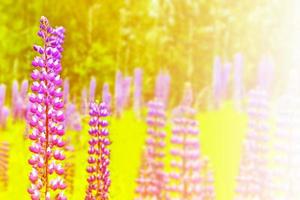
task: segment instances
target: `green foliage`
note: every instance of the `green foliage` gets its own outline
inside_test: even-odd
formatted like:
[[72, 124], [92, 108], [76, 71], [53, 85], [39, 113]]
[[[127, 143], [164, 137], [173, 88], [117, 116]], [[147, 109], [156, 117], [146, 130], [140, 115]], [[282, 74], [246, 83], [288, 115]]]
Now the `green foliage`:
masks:
[[[1, 0], [0, 5], [1, 14], [0, 19], [0, 82], [10, 84], [12, 79], [20, 80], [28, 77], [31, 69], [31, 61], [35, 55], [31, 50], [33, 43], [40, 43], [36, 33], [38, 29], [38, 21], [41, 15], [47, 16], [53, 25], [62, 25], [67, 29], [63, 62], [63, 76], [69, 78], [71, 82], [72, 92], [79, 94], [82, 87], [89, 83], [90, 76], [95, 75], [100, 87], [104, 81], [113, 83], [115, 71], [119, 68], [127, 74], [132, 74], [135, 67], [143, 67], [146, 78], [146, 96], [151, 96], [155, 75], [162, 68], [167, 69], [176, 80], [172, 80], [172, 88], [182, 88], [183, 82], [188, 81], [192, 82], [197, 91], [211, 83], [211, 67], [214, 56], [218, 54], [226, 60], [231, 60], [233, 54], [238, 51], [244, 52], [251, 62], [247, 67], [247, 72], [252, 71], [255, 65], [252, 60], [256, 62], [262, 52], [269, 52], [269, 45], [274, 37], [270, 37], [268, 33], [280, 16], [280, 5], [273, 0], [255, 1], [251, 0], [232, 2], [217, 0], [210, 1], [204, 0], [195, 1], [181, 0], [164, 1], [160, 0], [139, 1], [135, 0], [116, 0], [112, 1], [88, 0], [33, 0], [29, 2], [25, 0]], [[179, 94], [175, 93], [173, 97], [178, 99]], [[256, 34], [258, 29], [263, 34]]]

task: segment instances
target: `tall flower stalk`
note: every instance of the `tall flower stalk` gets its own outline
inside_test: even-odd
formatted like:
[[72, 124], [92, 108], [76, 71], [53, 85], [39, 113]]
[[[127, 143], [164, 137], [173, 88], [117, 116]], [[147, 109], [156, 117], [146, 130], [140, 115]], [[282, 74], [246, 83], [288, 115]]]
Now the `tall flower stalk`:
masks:
[[299, 134], [300, 130], [300, 102], [298, 88], [300, 80], [298, 74], [298, 70], [293, 69], [290, 73], [289, 77], [289, 81], [283, 95], [278, 100], [276, 103], [275, 116], [275, 130], [272, 139], [272, 148], [271, 165], [271, 180], [272, 186], [271, 199], [299, 199], [300, 195], [299, 194], [300, 179], [299, 178], [300, 156], [299, 142], [300, 140]]
[[196, 119], [196, 110], [191, 107], [192, 103], [192, 95], [191, 88], [189, 84], [187, 85], [182, 102], [178, 107], [174, 109], [173, 114], [172, 139], [171, 140], [172, 146], [171, 153], [172, 157], [171, 164], [172, 171], [170, 174], [170, 180], [169, 187], [170, 195], [171, 199], [176, 198], [187, 200], [195, 200], [202, 199], [201, 180], [201, 176], [200, 172], [201, 168], [201, 164], [200, 149], [198, 121]]
[[32, 153], [29, 163], [32, 167], [29, 177], [31, 184], [28, 190], [32, 200], [36, 200], [43, 199], [48, 200], [52, 199], [61, 200], [67, 200], [63, 192], [66, 186], [62, 177], [64, 173], [63, 165], [62, 161], [66, 158], [62, 149], [65, 143], [62, 139], [64, 132], [63, 93], [61, 89], [62, 81], [60, 74], [62, 69], [61, 62], [63, 48], [62, 47], [64, 39], [64, 28], [60, 27], [56, 28], [51, 27], [46, 17], [41, 17], [40, 22], [40, 29], [37, 35], [43, 40], [43, 46], [34, 45], [34, 50], [40, 54], [40, 56], [36, 56], [32, 62], [34, 69], [31, 75], [33, 82], [31, 86], [32, 93], [29, 98], [30, 102], [30, 114], [29, 123], [31, 130], [29, 138], [33, 141], [29, 149]]
[[267, 145], [268, 147], [269, 125], [269, 109], [268, 94], [262, 89], [258, 87], [250, 91], [249, 95], [248, 110], [248, 118], [249, 116], [247, 132], [244, 141], [241, 161], [239, 174], [237, 180], [236, 199], [270, 199], [268, 190], [269, 188], [269, 182], [270, 180], [267, 160], [268, 158], [268, 152]]
[[135, 199], [154, 199], [161, 200], [166, 199], [166, 185], [167, 177], [164, 171], [164, 164], [163, 160], [165, 156], [164, 150], [165, 146], [165, 142], [166, 132], [165, 134], [166, 115], [164, 107], [164, 104], [159, 101], [155, 100], [148, 103], [148, 115], [147, 119], [148, 129], [148, 137], [146, 142], [146, 146], [144, 154], [144, 158], [141, 165], [139, 177], [137, 180], [138, 187], [137, 185], [136, 192], [138, 197]]
[[110, 141], [108, 137], [109, 133], [108, 128], [107, 130], [108, 124], [107, 118], [109, 114], [107, 108], [107, 106], [103, 103], [97, 104], [99, 103], [92, 102], [90, 105], [90, 112], [89, 110], [90, 118], [90, 123], [89, 121], [90, 128], [89, 133], [91, 137], [89, 141], [90, 146], [88, 152], [89, 156], [88, 161], [89, 166], [87, 167], [88, 179], [87, 177], [88, 186], [85, 199], [88, 200], [108, 200], [109, 198], [110, 177], [110, 173], [108, 168], [110, 160], [110, 151], [107, 147], [110, 145]]

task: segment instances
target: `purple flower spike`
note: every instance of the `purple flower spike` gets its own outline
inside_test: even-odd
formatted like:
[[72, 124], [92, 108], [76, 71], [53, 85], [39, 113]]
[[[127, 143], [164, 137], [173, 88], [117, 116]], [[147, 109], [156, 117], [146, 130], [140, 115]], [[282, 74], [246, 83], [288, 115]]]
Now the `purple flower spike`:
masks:
[[[203, 192], [202, 194], [201, 176], [200, 172], [201, 168], [200, 152], [199, 133], [198, 123], [196, 120], [196, 111], [189, 105], [182, 104], [175, 109], [174, 108], [173, 115], [172, 137], [171, 139], [172, 147], [171, 154], [173, 158], [171, 162], [172, 171], [169, 176], [170, 176], [170, 180], [168, 188], [169, 195], [177, 199], [202, 199]], [[191, 100], [187, 101], [191, 103]]]
[[19, 89], [19, 85], [17, 81], [13, 81], [12, 90], [12, 116], [14, 121], [16, 121], [20, 119], [24, 119], [26, 117], [27, 109], [27, 99], [28, 85], [28, 81], [26, 80], [24, 80], [21, 85], [20, 92]]
[[23, 80], [21, 84], [20, 94], [22, 99], [26, 99], [27, 97], [28, 89], [29, 85], [28, 80]]
[[261, 60], [259, 64], [258, 71], [258, 86], [265, 89], [265, 90], [269, 91], [271, 87], [272, 82], [274, 77], [274, 69], [275, 69], [273, 60], [269, 57], [268, 56], [264, 56]]
[[20, 107], [19, 109], [20, 104], [22, 107], [21, 98], [19, 94], [19, 85], [17, 81], [15, 80], [14, 79], [12, 86], [12, 115], [15, 122], [18, 119], [19, 115]]
[[0, 84], [0, 110], [4, 105], [6, 93], [6, 86], [4, 84]]
[[213, 92], [212, 90], [214, 101], [215, 106], [218, 107], [221, 102], [221, 96], [222, 78], [222, 64], [221, 59], [220, 57], [216, 57], [214, 60], [213, 69], [212, 88]]
[[90, 85], [89, 98], [89, 102], [93, 102], [95, 100], [96, 86], [96, 81], [95, 77], [92, 77], [90, 81]]
[[147, 119], [148, 129], [148, 136], [142, 164], [140, 170], [139, 178], [137, 180], [138, 185], [136, 189], [137, 197], [136, 199], [157, 199], [159, 200], [166, 199], [166, 188], [167, 176], [164, 172], [164, 165], [163, 160], [165, 155], [164, 153], [166, 132], [165, 131], [166, 117], [164, 104], [161, 102], [156, 100], [148, 102], [148, 115]]
[[237, 178], [237, 187], [236, 191], [237, 199], [274, 199], [269, 196], [271, 193], [268, 191], [270, 182], [270, 176], [267, 163], [266, 162], [268, 158], [268, 152], [266, 147], [268, 146], [269, 126], [269, 115], [270, 109], [268, 99], [268, 95], [263, 89], [257, 88], [250, 91], [249, 95], [248, 104], [248, 126], [246, 135], [244, 140], [244, 144], [241, 161], [239, 174]]
[[64, 95], [63, 93], [64, 99], [64, 104], [67, 104], [69, 102], [70, 96], [70, 85], [69, 80], [65, 80], [63, 86], [63, 91]]
[[87, 115], [88, 111], [88, 99], [87, 92], [86, 88], [83, 88], [81, 94], [81, 114], [86, 115]]
[[155, 89], [155, 97], [160, 100], [165, 104], [167, 105], [168, 100], [169, 96], [170, 84], [171, 79], [169, 74], [170, 73], [161, 71], [159, 73], [156, 78]]
[[32, 76], [33, 82], [31, 86], [32, 93], [29, 98], [30, 102], [30, 115], [28, 120], [31, 130], [29, 137], [32, 141], [32, 145], [28, 148], [32, 153], [31, 157], [28, 161], [32, 168], [29, 177], [31, 184], [28, 191], [32, 200], [44, 199], [51, 200], [49, 199], [67, 200], [63, 192], [66, 187], [63, 177], [64, 171], [62, 161], [66, 158], [63, 151], [64, 141], [61, 139], [64, 134], [64, 120], [63, 105], [62, 80], [60, 77], [61, 68], [62, 47], [64, 40], [64, 30], [62, 27], [54, 28], [51, 27], [46, 17], [41, 17], [40, 24], [40, 29], [38, 34], [42, 39], [43, 43], [43, 47], [38, 46], [34, 46], [34, 49], [41, 57], [36, 57], [32, 63], [35, 69], [33, 71], [34, 75]]
[[234, 57], [234, 73], [233, 92], [233, 98], [235, 102], [235, 105], [237, 110], [241, 110], [242, 108], [242, 103], [241, 101], [243, 97], [244, 86], [243, 85], [243, 73], [244, 61], [243, 57], [241, 53], [237, 53]]
[[111, 144], [108, 138], [108, 132], [107, 127], [108, 123], [106, 118], [109, 115], [106, 104], [104, 103], [97, 104], [99, 103], [92, 102], [90, 105], [90, 112], [89, 110], [90, 118], [90, 128], [89, 133], [91, 137], [89, 141], [90, 146], [88, 152], [89, 156], [88, 159], [88, 163], [87, 172], [89, 175], [87, 179], [88, 186], [85, 199], [88, 200], [97, 200], [95, 199], [107, 200], [109, 199], [110, 173], [108, 169], [110, 158], [110, 151], [107, 147]]
[[128, 106], [129, 102], [130, 95], [131, 89], [130, 91], [131, 87], [131, 82], [132, 78], [130, 76], [126, 76], [125, 78], [124, 76], [123, 83], [123, 91], [122, 106], [124, 108]]
[[[275, 116], [275, 133], [272, 138], [272, 153], [271, 162], [269, 166], [271, 166], [271, 181], [270, 181], [273, 190], [271, 191], [276, 191], [277, 193], [273, 192], [269, 192], [271, 196], [269, 199], [297, 199], [299, 196], [299, 192], [298, 187], [300, 183], [298, 172], [300, 165], [299, 143], [300, 121], [300, 100], [297, 93], [295, 93], [295, 90], [289, 91], [290, 87], [288, 87], [284, 94], [280, 97], [276, 103]], [[298, 88], [298, 83], [294, 80], [299, 80], [298, 73], [293, 73], [296, 71], [292, 71], [294, 77], [289, 76], [290, 80], [288, 85], [293, 84], [292, 88]]]
[[109, 89], [109, 85], [110, 84], [106, 83], [103, 85], [102, 94], [102, 100], [107, 106], [109, 111], [111, 111], [111, 107], [112, 101], [111, 103], [112, 99], [112, 96]]
[[115, 110], [117, 117], [120, 117], [122, 113], [123, 109], [123, 76], [121, 72], [119, 71], [116, 72], [115, 85]]
[[4, 84], [0, 84], [0, 128], [5, 128], [6, 126], [7, 119], [9, 114], [9, 109], [5, 106], [4, 106], [6, 94], [6, 86]]
[[230, 73], [232, 66], [232, 64], [228, 62], [224, 64], [224, 69], [222, 71], [222, 78], [221, 91], [221, 95], [222, 99], [226, 99], [228, 96], [228, 86], [230, 78]]
[[69, 102], [69, 103], [65, 105], [65, 111], [66, 115], [65, 124], [66, 129], [76, 131], [78, 132], [82, 130], [81, 119], [80, 113], [78, 112], [75, 104], [71, 102]]

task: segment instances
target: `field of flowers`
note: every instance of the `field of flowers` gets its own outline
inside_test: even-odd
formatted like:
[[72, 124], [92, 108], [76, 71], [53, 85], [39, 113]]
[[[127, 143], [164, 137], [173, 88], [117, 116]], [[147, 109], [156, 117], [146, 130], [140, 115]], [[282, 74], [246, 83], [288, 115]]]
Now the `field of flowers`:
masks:
[[[234, 194], [236, 184], [235, 177], [237, 176], [241, 149], [241, 141], [243, 137], [243, 132], [246, 126], [246, 120], [245, 116], [233, 110], [232, 105], [227, 105], [219, 111], [199, 113], [198, 119], [201, 125], [201, 135], [199, 139], [201, 142], [201, 150], [202, 154], [209, 157], [215, 181], [213, 185], [215, 189], [218, 199], [231, 199]], [[133, 112], [128, 111], [119, 119], [112, 119], [110, 127], [112, 144], [111, 148], [112, 154], [110, 167], [112, 183], [110, 191], [111, 199], [122, 200], [129, 200], [134, 199], [136, 183], [140, 164], [143, 147], [146, 136], [146, 126], [144, 122], [136, 118]], [[28, 181], [28, 176], [30, 169], [26, 159], [31, 155], [28, 149], [29, 143], [25, 137], [25, 124], [22, 122], [13, 123], [9, 118], [7, 129], [1, 133], [1, 141], [7, 141], [10, 145], [10, 151], [8, 161], [9, 165], [7, 173], [9, 180], [5, 190], [1, 187], [0, 199], [30, 199], [27, 193]], [[72, 178], [72, 191], [67, 190], [69, 199], [84, 199], [85, 193], [87, 175], [85, 169], [87, 166], [87, 142], [89, 137], [87, 132], [88, 128], [86, 125], [80, 132], [68, 131], [67, 132], [74, 142], [74, 156], [72, 160], [75, 172]], [[75, 138], [80, 136], [80, 140]], [[225, 132], [229, 134], [221, 134]], [[16, 192], [16, 187], [19, 192]]]
[[43, 1], [33, 0], [31, 4], [22, 0], [15, 4], [10, 0], [3, 0], [0, 4], [0, 11], [5, 12], [0, 17], [0, 116], [0, 199], [15, 200], [177, 200], [256, 200], [299, 199], [300, 179], [298, 172], [300, 165], [299, 142], [300, 122], [299, 77], [300, 15], [297, 9], [300, 4], [293, 0], [283, 3], [275, 0], [231, 2], [224, 1], [154, 0], [145, 1], [117, 0], [113, 2], [77, 0]]

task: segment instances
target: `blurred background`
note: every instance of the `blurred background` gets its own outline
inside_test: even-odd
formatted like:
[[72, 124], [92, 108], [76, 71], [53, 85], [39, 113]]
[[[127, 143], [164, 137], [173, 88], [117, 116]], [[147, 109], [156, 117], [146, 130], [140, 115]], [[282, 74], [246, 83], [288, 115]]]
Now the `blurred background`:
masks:
[[[222, 0], [147, 0], [140, 1], [130, 0], [101, 1], [85, 0], [33, 0], [29, 2], [25, 0], [1, 0], [0, 7], [1, 12], [0, 23], [0, 69], [1, 73], [0, 82], [7, 83], [13, 79], [21, 80], [28, 75], [31, 68], [30, 63], [35, 53], [31, 52], [32, 44], [38, 42], [36, 35], [39, 17], [43, 15], [49, 18], [52, 24], [64, 26], [67, 30], [63, 63], [64, 68], [63, 75], [69, 79], [71, 83], [79, 81], [84, 84], [93, 75], [97, 75], [99, 84], [106, 82], [113, 84], [114, 74], [118, 68], [126, 74], [132, 74], [135, 67], [143, 67], [146, 79], [145, 84], [146, 95], [150, 95], [153, 86], [155, 74], [162, 69], [168, 70], [172, 77], [176, 77], [176, 81], [172, 81], [172, 87], [181, 88], [184, 81], [190, 81], [197, 92], [210, 84], [214, 56], [221, 56], [224, 62], [230, 62], [236, 52], [242, 52], [246, 61], [243, 77], [247, 87], [254, 82], [258, 63], [263, 56], [270, 55], [276, 60], [277, 66], [287, 66], [287, 59], [290, 54], [291, 36], [293, 1], [263, 0], [226, 1]], [[83, 84], [72, 84], [71, 90], [79, 94]], [[181, 94], [173, 93], [173, 97], [178, 98]]]

